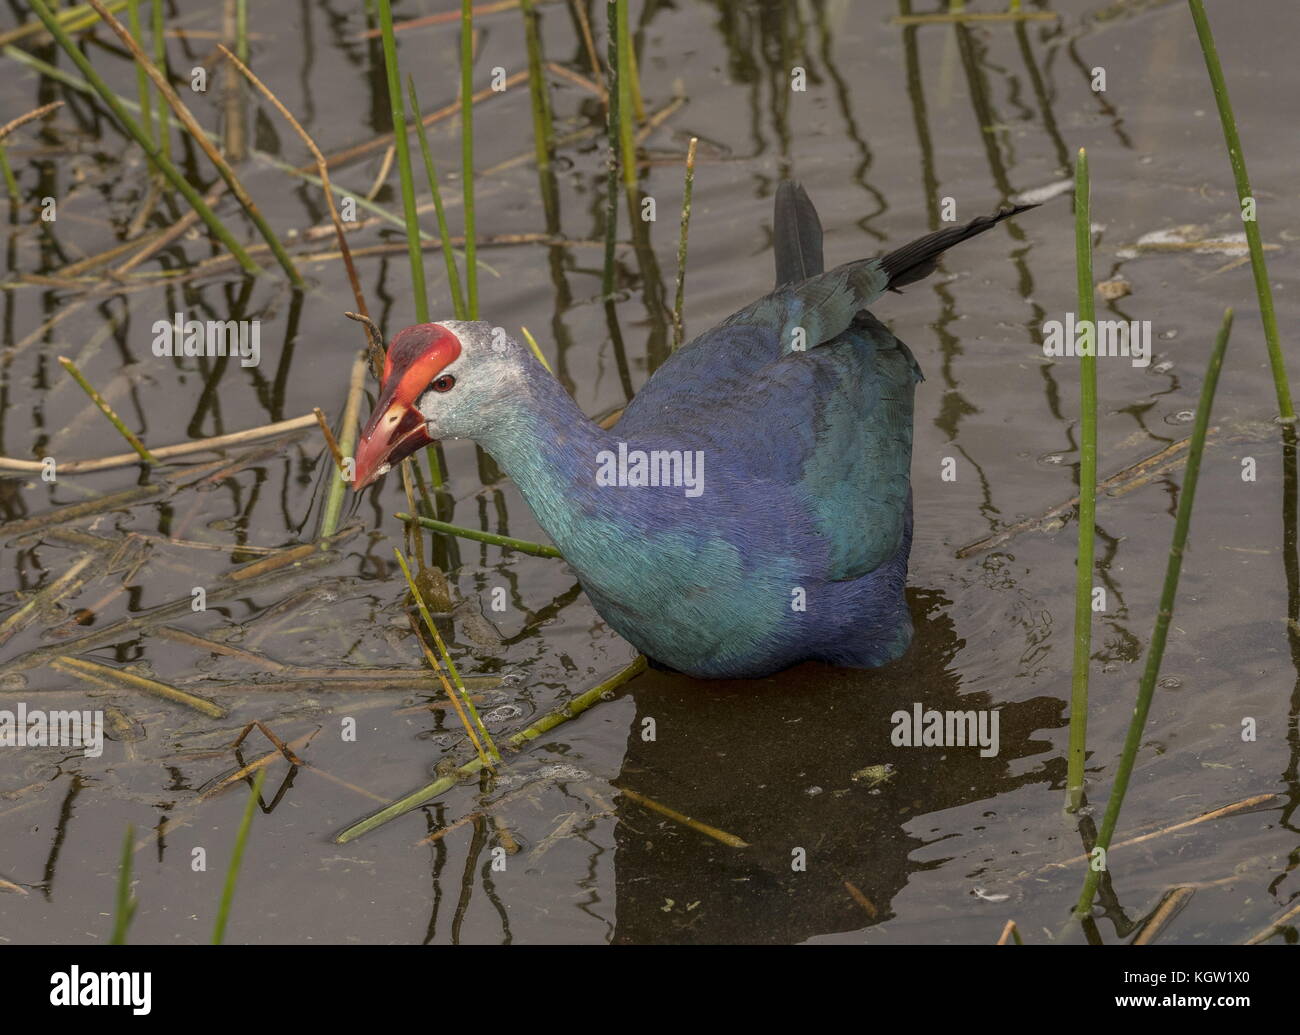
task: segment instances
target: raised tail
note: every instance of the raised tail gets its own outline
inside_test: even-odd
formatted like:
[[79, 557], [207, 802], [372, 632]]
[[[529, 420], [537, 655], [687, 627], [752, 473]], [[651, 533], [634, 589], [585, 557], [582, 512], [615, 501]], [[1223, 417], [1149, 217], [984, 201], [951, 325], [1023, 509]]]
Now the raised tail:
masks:
[[776, 271], [776, 288], [806, 280], [824, 272], [823, 247], [823, 231], [816, 209], [801, 184], [790, 180], [781, 180], [777, 188], [774, 206], [773, 240]]
[[991, 215], [977, 217], [964, 225], [940, 230], [917, 239], [881, 258], [880, 266], [889, 276], [887, 287], [891, 291], [920, 280], [934, 272], [938, 260], [947, 249], [992, 228], [1004, 220], [1038, 206], [1034, 203], [1002, 209]]

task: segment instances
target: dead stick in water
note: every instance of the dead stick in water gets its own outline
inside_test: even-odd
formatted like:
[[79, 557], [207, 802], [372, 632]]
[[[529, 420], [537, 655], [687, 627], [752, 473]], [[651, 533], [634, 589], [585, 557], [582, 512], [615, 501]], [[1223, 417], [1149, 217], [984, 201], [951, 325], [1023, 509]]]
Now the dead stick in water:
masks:
[[[1190, 442], [1190, 437], [1174, 443], [1110, 476], [1097, 484], [1098, 491], [1111, 496], [1120, 496], [1147, 482], [1158, 474], [1166, 474], [1185, 463], [1187, 457], [1178, 455], [1186, 450]], [[1036, 517], [1019, 521], [989, 536], [963, 547], [956, 552], [956, 557], [963, 559], [999, 546], [1023, 532], [1037, 528], [1050, 521], [1069, 513], [1080, 502], [1076, 496]], [[1208, 429], [1207, 438], [1219, 432], [1218, 426]]]
[[73, 674], [91, 682], [114, 689], [137, 689], [185, 705], [213, 718], [224, 718], [227, 714], [226, 709], [209, 700], [154, 680], [84, 659], [65, 656], [60, 656], [50, 661], [50, 667], [62, 672]]
[[[316, 421], [312, 413], [300, 417], [272, 423], [243, 431], [159, 448], [151, 451], [154, 461], [158, 462], [199, 452], [213, 451], [277, 436], [311, 426]], [[56, 466], [59, 475], [90, 473], [131, 465], [140, 461], [138, 453], [126, 453], [101, 458], [70, 461]], [[30, 461], [0, 456], [0, 475], [7, 471], [41, 473], [46, 465], [39, 461]]]

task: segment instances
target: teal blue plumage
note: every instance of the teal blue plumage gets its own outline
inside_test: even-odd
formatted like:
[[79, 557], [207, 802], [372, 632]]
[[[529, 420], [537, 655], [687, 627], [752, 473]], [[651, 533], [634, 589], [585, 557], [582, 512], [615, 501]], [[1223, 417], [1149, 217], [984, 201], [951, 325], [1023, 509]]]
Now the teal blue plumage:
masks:
[[[777, 288], [678, 350], [649, 379], [611, 431], [586, 421], [553, 378], [532, 377], [517, 419], [479, 439], [518, 483], [537, 518], [574, 568], [598, 612], [615, 630], [661, 664], [698, 676], [760, 676], [809, 658], [862, 668], [888, 663], [906, 650], [913, 630], [903, 594], [912, 529], [910, 474], [914, 391], [922, 373], [908, 348], [865, 309], [889, 289], [926, 275], [943, 249], [1021, 210], [1016, 208], [929, 236], [882, 258], [853, 262], [823, 273], [816, 213], [801, 188], [786, 182], [777, 193]], [[704, 456], [704, 491], [697, 499], [671, 487], [612, 487], [593, 484], [596, 457], [622, 442], [631, 450], [691, 450]]]

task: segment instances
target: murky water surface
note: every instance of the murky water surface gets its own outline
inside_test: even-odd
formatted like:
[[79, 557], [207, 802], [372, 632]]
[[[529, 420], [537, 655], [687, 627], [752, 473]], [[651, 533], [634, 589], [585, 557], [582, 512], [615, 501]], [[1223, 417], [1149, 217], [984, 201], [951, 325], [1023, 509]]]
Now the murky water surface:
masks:
[[[390, 476], [344, 519], [357, 529], [332, 552], [272, 578], [231, 581], [234, 568], [314, 536], [331, 470], [316, 430], [228, 452], [234, 470], [188, 456], [166, 492], [57, 527], [130, 542], [119, 555], [45, 526], [2, 542], [0, 619], [88, 555], [85, 585], [0, 647], [0, 707], [104, 709], [112, 726], [100, 758], [58, 748], [0, 749], [0, 940], [106, 941], [123, 832], [137, 832], [135, 942], [206, 941], [246, 790], [219, 783], [274, 748], [259, 731], [229, 747], [244, 724], [262, 721], [308, 765], [270, 764], [227, 937], [248, 942], [991, 942], [1012, 918], [1032, 943], [1059, 936], [1082, 879], [1079, 820], [1063, 813], [1075, 547], [1071, 515], [964, 558], [960, 548], [1069, 500], [1077, 483], [1077, 366], [1043, 356], [1043, 325], [1074, 308], [1072, 213], [1064, 195], [952, 253], [939, 274], [874, 308], [914, 350], [928, 378], [917, 393], [911, 598], [918, 636], [906, 659], [875, 673], [806, 666], [757, 682], [702, 683], [656, 670], [530, 745], [494, 783], [474, 781], [346, 846], [331, 837], [381, 804], [428, 782], [439, 762], [466, 758], [455, 715], [425, 706], [442, 698], [411, 635], [392, 547], [401, 543], [402, 484]], [[643, 189], [658, 201], [651, 256], [619, 248], [621, 355], [599, 298], [605, 162], [599, 99], [577, 82], [554, 76], [561, 245], [508, 235], [545, 235], [525, 84], [478, 106], [476, 169], [484, 318], [531, 330], [588, 414], [616, 408], [666, 352], [685, 144], [700, 137], [686, 298], [687, 333], [698, 333], [769, 288], [772, 190], [782, 174], [800, 178], [821, 210], [830, 263], [887, 250], [939, 225], [947, 197], [963, 220], [1027, 191], [1050, 194], [1081, 145], [1092, 158], [1097, 280], [1126, 280], [1131, 293], [1098, 305], [1107, 318], [1152, 321], [1152, 363], [1100, 362], [1100, 472], [1113, 474], [1187, 436], [1214, 331], [1226, 305], [1238, 308], [1163, 670], [1119, 833], [1148, 834], [1257, 795], [1261, 806], [1115, 849], [1097, 936], [1125, 941], [1176, 885], [1194, 889], [1163, 941], [1245, 941], [1295, 905], [1298, 794], [1295, 514], [1249, 267], [1242, 249], [1146, 248], [1143, 235], [1227, 239], [1242, 229], [1212, 96], [1184, 3], [1057, 1], [1058, 21], [901, 29], [888, 2], [633, 4], [645, 105], [664, 116], [644, 140]], [[94, 103], [1, 58], [0, 122], [55, 98], [68, 104], [45, 128], [25, 127], [7, 142], [26, 205], [4, 234], [0, 449], [8, 457], [78, 459], [120, 452], [123, 446], [55, 361], [68, 355], [151, 446], [180, 443], [324, 410], [337, 422], [358, 337], [343, 267], [334, 257], [302, 261], [311, 290], [295, 295], [277, 269], [246, 281], [229, 264], [195, 277], [168, 275], [222, 252], [192, 234], [116, 281], [66, 268], [120, 243], [150, 191], [143, 158]], [[620, 670], [635, 653], [597, 617], [562, 562], [438, 538], [458, 606], [441, 624], [493, 730], [504, 736]], [[1183, 472], [1175, 467], [1099, 501], [1099, 578], [1106, 604], [1095, 625], [1089, 772], [1098, 815], [1117, 765], [1155, 612]], [[1284, 337], [1300, 316], [1292, 252], [1300, 224], [1294, 181], [1295, 12], [1285, 0], [1209, 4], [1245, 143]], [[252, 4], [252, 64], [330, 155], [389, 131], [381, 54], [357, 3]], [[306, 164], [306, 149], [267, 104], [250, 104], [243, 178], [271, 223], [302, 251], [333, 251], [321, 192], [270, 163]], [[466, 442], [446, 445], [452, 521], [544, 542], [518, 492]], [[154, 357], [151, 325], [174, 314], [261, 320], [261, 364]], [[380, 220], [351, 234], [370, 308], [390, 334], [415, 320], [401, 229]], [[0, 518], [10, 522], [147, 483], [136, 466], [42, 482], [37, 474], [0, 480]], [[914, 706], [997, 711], [1000, 750], [894, 747], [890, 715]], [[438, 23], [399, 34], [426, 113], [456, 98], [458, 29]], [[211, 60], [221, 3], [170, 3], [168, 57], [177, 73]], [[207, 696], [229, 711], [218, 720], [165, 700], [89, 682], [59, 657], [87, 659]], [[521, 18], [513, 9], [481, 17], [475, 86], [526, 67]], [[585, 76], [591, 69], [567, 4], [541, 5], [545, 58]], [[454, 233], [460, 230], [458, 125], [445, 119], [431, 129]], [[334, 168], [334, 181], [364, 196], [382, 171], [382, 145]], [[133, 72], [114, 45], [87, 49], [115, 90], [136, 97]], [[442, 260], [425, 253], [435, 316], [451, 315]], [[742, 849], [645, 806], [644, 798], [749, 844]], [[193, 102], [206, 127], [224, 125], [221, 89]], [[144, 226], [162, 231], [184, 213], [169, 193]], [[178, 142], [174, 150], [206, 188], [209, 166]], [[399, 21], [453, 5], [400, 2]], [[375, 203], [401, 212], [393, 171]], [[220, 210], [243, 240], [256, 238], [227, 202]], [[57, 222], [38, 221], [43, 196], [57, 198]], [[790, 90], [792, 67], [807, 69], [807, 92]], [[210, 595], [205, 612], [188, 608], [194, 586]], [[51, 46], [33, 53], [69, 69]]]

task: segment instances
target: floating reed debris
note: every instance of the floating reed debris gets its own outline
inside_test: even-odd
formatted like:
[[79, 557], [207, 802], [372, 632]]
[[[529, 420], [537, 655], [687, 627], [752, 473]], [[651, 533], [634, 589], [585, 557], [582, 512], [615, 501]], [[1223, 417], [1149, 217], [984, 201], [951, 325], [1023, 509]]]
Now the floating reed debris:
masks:
[[382, 33], [382, 45], [399, 174], [404, 213], [408, 255], [411, 272], [413, 300], [417, 322], [426, 323], [430, 319], [420, 243], [420, 234], [414, 194], [414, 186], [404, 104], [400, 88], [400, 76], [394, 36], [390, 0], [376, 0]]
[[[1172, 542], [1156, 620], [1129, 730], [1093, 852], [1101, 851], [1109, 856], [1111, 842], [1135, 762], [1153, 697], [1173, 612], [1211, 409], [1232, 326], [1232, 309], [1227, 309], [1208, 364], [1198, 405], [1183, 485], [1179, 496]], [[1080, 917], [1088, 915], [1103, 869], [1089, 867], [1075, 912]]]
[[[86, 57], [54, 18], [45, 0], [31, 0], [31, 6], [65, 52], [82, 73], [90, 87], [98, 94], [127, 133], [143, 148], [150, 159], [172, 185], [198, 214], [208, 228], [236, 259], [245, 271], [251, 273], [259, 272], [257, 265], [204, 201], [197, 191], [154, 143], [150, 141], [139, 124], [130, 116], [122, 102], [97, 73]], [[14, 51], [7, 49], [6, 54], [13, 57]]]
[[[305, 284], [284, 247], [255, 204], [230, 165], [167, 80], [163, 71], [151, 62], [127, 29], [103, 7], [103, 0], [87, 0], [101, 15], [106, 25], [113, 31], [132, 54], [138, 67], [142, 67], [192, 138], [209, 159], [247, 214], [294, 286], [304, 288]], [[166, 155], [169, 136], [165, 116], [168, 109], [160, 102], [159, 140], [163, 143], [163, 155]], [[155, 44], [161, 47], [163, 42], [160, 0], [155, 0], [154, 17]]]
[[66, 674], [71, 674], [102, 687], [119, 690], [130, 689], [143, 691], [189, 707], [213, 718], [223, 718], [228, 714], [226, 709], [207, 699], [161, 682], [85, 659], [60, 655], [49, 662], [50, 667]]
[[412, 77], [408, 77], [408, 90], [424, 165], [435, 209], [441, 247], [447, 270], [449, 290], [454, 314], [457, 320], [468, 320], [468, 311], [456, 262], [451, 246], [451, 240], [435, 165], [427, 139], [427, 135]]
[[668, 818], [672, 821], [696, 831], [733, 848], [749, 848], [750, 844], [739, 837], [693, 819], [661, 803], [626, 788], [618, 788], [619, 793], [627, 799]]
[[81, 585], [80, 575], [96, 558], [97, 554], [85, 554], [76, 560], [66, 571], [47, 586], [32, 595], [30, 599], [0, 622], [0, 646], [5, 643], [39, 616], [43, 611], [68, 595]]
[[473, 152], [473, 100], [472, 83], [473, 61], [473, 6], [471, 0], [462, 0], [460, 55], [461, 66], [462, 178], [465, 229], [466, 281], [466, 307], [469, 320], [477, 320], [479, 316], [476, 253], [477, 249], [474, 186]]
[[1023, 941], [1016, 923], [1014, 920], [1008, 920], [996, 944], [1001, 945], [1011, 944], [1013, 940], [1015, 945], [1023, 945]]
[[1264, 258], [1262, 240], [1256, 213], [1256, 202], [1251, 189], [1243, 150], [1220, 61], [1202, 0], [1188, 0], [1190, 9], [1212, 86], [1236, 187], [1240, 209], [1250, 253], [1251, 264], [1281, 419], [1289, 423], [1296, 420], [1273, 304], [1272, 291]]
[[428, 529], [509, 549], [539, 557], [562, 557], [561, 552], [554, 547], [460, 526], [422, 516], [414, 516], [408, 513], [396, 513], [395, 518], [402, 521], [412, 521]]
[[[1097, 397], [1096, 348], [1079, 357], [1080, 391], [1080, 433], [1079, 498], [1070, 718], [1067, 775], [1067, 807], [1071, 812], [1080, 808], [1084, 798], [1087, 717], [1092, 628], [1092, 590], [1094, 566], [1097, 451]], [[1075, 166], [1075, 235], [1078, 318], [1088, 326], [1095, 326], [1095, 302], [1092, 263], [1092, 235], [1090, 213], [1090, 183], [1086, 150], [1080, 147]]]
[[263, 768], [253, 781], [247, 803], [237, 832], [231, 860], [227, 873], [214, 928], [212, 944], [219, 945], [223, 942], [238, 876], [250, 829], [255, 808], [259, 801], [267, 770]]
[[[645, 670], [647, 662], [643, 655], [638, 655], [636, 659], [619, 673], [595, 687], [573, 698], [524, 729], [511, 736], [506, 743], [509, 748], [517, 751], [530, 741], [582, 713], [616, 689]], [[346, 843], [421, 805], [456, 785], [459, 780], [477, 773], [483, 768], [483, 763], [476, 758], [460, 766], [453, 772], [405, 796], [347, 828], [334, 838], [336, 844]]]
[[1195, 892], [1194, 888], [1187, 886], [1177, 886], [1167, 891], [1158, 905], [1129, 944], [1134, 945], [1142, 945], [1151, 944], [1169, 925], [1178, 914], [1189, 902]]
[[457, 712], [484, 766], [491, 769], [488, 753], [498, 764], [501, 760], [500, 753], [480, 717], [438, 630], [428, 610], [421, 592], [401, 550], [394, 549], [395, 554], [418, 610], [455, 684], [455, 691], [449, 686], [436, 660], [420, 638], [420, 645], [435, 672], [441, 680], [449, 698], [455, 703], [458, 695], [460, 701]]
[[673, 350], [680, 348], [683, 342], [684, 331], [683, 318], [684, 296], [688, 234], [692, 203], [694, 172], [699, 137], [691, 136], [687, 151], [684, 193], [678, 246], [675, 300], [673, 316]]
[[90, 398], [143, 461], [150, 465], [155, 465], [159, 462], [147, 449], [139, 438], [129, 430], [112, 408], [77, 368], [71, 359], [59, 355], [58, 361]]
[[134, 831], [132, 826], [128, 824], [120, 858], [115, 904], [114, 923], [109, 943], [113, 945], [125, 945], [130, 924], [136, 912], [138, 904], [131, 894]]

